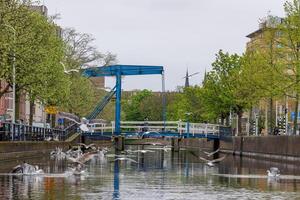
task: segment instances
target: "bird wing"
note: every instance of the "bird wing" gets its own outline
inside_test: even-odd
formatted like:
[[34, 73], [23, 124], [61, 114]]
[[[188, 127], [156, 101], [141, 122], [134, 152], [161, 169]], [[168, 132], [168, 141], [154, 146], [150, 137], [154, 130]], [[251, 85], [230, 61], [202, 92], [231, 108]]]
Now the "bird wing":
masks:
[[87, 154], [83, 154], [82, 156], [77, 159], [77, 161], [78, 161], [82, 163], [88, 162], [90, 160], [97, 154], [93, 153], [85, 153]]
[[125, 158], [125, 160], [127, 160], [131, 162], [138, 163], [138, 162], [130, 158]]
[[217, 159], [209, 161], [211, 162], [214, 163], [220, 162], [226, 158], [226, 156], [224, 156]]
[[218, 148], [218, 149], [212, 152], [208, 152], [204, 151], [202, 152], [204, 153], [209, 157], [215, 154], [220, 151], [220, 148]]
[[12, 169], [10, 173], [19, 173], [20, 171], [23, 172], [23, 170], [21, 166], [22, 165], [18, 165], [16, 166]]
[[79, 72], [79, 70], [75, 69], [69, 69], [71, 70], [67, 70], [67, 72]]
[[94, 145], [96, 144], [92, 143], [88, 145], [87, 148], [90, 148], [96, 146]]
[[86, 149], [88, 146], [86, 144], [82, 143], [78, 143], [79, 146], [84, 146]]
[[87, 132], [89, 131], [89, 129], [86, 124], [81, 124], [79, 127], [82, 131]]
[[81, 124], [79, 122], [74, 119], [71, 118], [66, 116], [61, 116], [61, 118], [64, 118], [74, 122], [77, 124]]
[[219, 152], [220, 150], [220, 148], [216, 149], [218, 150], [212, 152], [207, 155], [209, 157]]
[[206, 162], [210, 162], [210, 160], [208, 160], [200, 156], [199, 155], [199, 159]]

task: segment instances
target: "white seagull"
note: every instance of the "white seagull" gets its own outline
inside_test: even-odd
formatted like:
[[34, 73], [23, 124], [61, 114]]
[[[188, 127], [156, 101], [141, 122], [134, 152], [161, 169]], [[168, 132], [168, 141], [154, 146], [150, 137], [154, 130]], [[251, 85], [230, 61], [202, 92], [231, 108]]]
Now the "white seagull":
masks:
[[221, 157], [217, 159], [212, 160], [208, 160], [204, 158], [199, 156], [199, 160], [200, 159], [206, 162], [205, 164], [209, 166], [210, 167], [212, 167], [216, 165], [213, 163], [217, 163], [220, 162], [225, 159], [226, 156]]
[[120, 160], [121, 161], [125, 161], [123, 160], [131, 162], [138, 163], [138, 162], [130, 158], [122, 157], [118, 157], [120, 158], [116, 158], [114, 161]]
[[61, 117], [64, 118], [74, 122], [79, 125], [80, 125], [79, 128], [84, 132], [88, 132], [90, 130], [87, 125], [87, 124], [79, 122], [74, 119], [64, 116]]
[[156, 151], [148, 150], [135, 150], [130, 152], [136, 152], [145, 154], [146, 153], [152, 153]]
[[208, 156], [206, 157], [209, 157], [219, 152], [220, 150], [220, 148], [218, 148], [218, 149], [212, 152], [208, 152], [204, 151], [202, 152], [204, 153]]
[[269, 177], [279, 177], [280, 175], [280, 170], [276, 167], [271, 167], [270, 170], [267, 170], [268, 176]]
[[65, 66], [62, 62], [59, 63], [63, 66], [64, 70], [64, 73], [69, 74], [72, 72], [74, 72], [78, 73], [80, 71], [77, 69], [73, 69], [67, 70]]

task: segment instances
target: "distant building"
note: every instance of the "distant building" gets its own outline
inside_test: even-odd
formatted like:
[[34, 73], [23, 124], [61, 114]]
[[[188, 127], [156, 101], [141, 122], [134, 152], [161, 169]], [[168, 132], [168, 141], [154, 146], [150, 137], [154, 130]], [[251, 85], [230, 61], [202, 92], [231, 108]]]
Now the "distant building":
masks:
[[[279, 125], [279, 120], [285, 118], [290, 126], [292, 124], [291, 119], [289, 117], [294, 108], [294, 100], [290, 99], [287, 97], [283, 97], [280, 99], [274, 99], [272, 110], [270, 107], [270, 100], [268, 99], [261, 100], [258, 107], [254, 108], [247, 113], [244, 114], [244, 122], [249, 123], [243, 125], [243, 130], [241, 131], [245, 134], [249, 134], [253, 128], [249, 122], [254, 122], [256, 117], [260, 116], [264, 120], [263, 124], [264, 128], [262, 131], [263, 134], [272, 134], [274, 130], [268, 130], [270, 123], [271, 110], [275, 120], [274, 127]], [[258, 49], [269, 48], [270, 46], [266, 39], [266, 30], [273, 29], [275, 34], [274, 36], [278, 42], [280, 40], [281, 34], [280, 30], [275, 29], [277, 25], [283, 23], [283, 18], [277, 17], [268, 17], [259, 24], [259, 28], [255, 31], [245, 36], [250, 39], [246, 46], [246, 51], [249, 52], [254, 51]], [[275, 43], [274, 48], [283, 48], [279, 43]]]
[[46, 17], [48, 16], [48, 11], [47, 7], [43, 5], [39, 6], [32, 5], [31, 7], [30, 5], [30, 9], [38, 12]]

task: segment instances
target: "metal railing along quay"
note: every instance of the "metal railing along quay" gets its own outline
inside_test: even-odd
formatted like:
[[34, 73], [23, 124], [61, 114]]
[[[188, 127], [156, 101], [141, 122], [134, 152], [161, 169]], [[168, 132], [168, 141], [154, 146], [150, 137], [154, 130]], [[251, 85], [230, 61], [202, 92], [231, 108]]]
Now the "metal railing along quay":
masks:
[[[189, 123], [181, 121], [121, 121], [121, 128], [123, 132], [144, 132], [148, 131], [165, 132], [175, 132], [181, 135], [188, 132], [193, 136], [197, 134], [205, 134], [220, 135], [227, 136], [231, 135], [231, 129], [232, 128], [216, 124], [200, 123]], [[90, 127], [92, 134], [93, 132], [102, 133], [106, 133], [111, 132], [112, 136], [114, 133], [114, 121], [107, 123], [95, 123]]]
[[59, 129], [47, 128], [31, 126], [23, 124], [2, 123], [0, 129], [0, 141], [41, 141], [50, 140], [63, 141], [77, 132], [78, 127], [77, 124], [73, 124], [70, 126], [64, 129]]

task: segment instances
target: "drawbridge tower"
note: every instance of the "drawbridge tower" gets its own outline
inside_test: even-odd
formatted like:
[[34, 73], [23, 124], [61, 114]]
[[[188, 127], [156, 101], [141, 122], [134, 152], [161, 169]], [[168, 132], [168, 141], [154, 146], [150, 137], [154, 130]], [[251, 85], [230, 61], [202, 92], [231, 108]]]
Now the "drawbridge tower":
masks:
[[[122, 88], [122, 84], [121, 80], [122, 76], [150, 75], [162, 75], [162, 92], [165, 93], [165, 84], [164, 71], [163, 66], [156, 66], [134, 65], [111, 65], [109, 66], [98, 67], [85, 69], [83, 72], [83, 76], [88, 77], [116, 77], [116, 83], [113, 89], [97, 104], [95, 108], [86, 118], [90, 120], [96, 118], [97, 116], [104, 108], [113, 96], [116, 96], [115, 109], [115, 135], [121, 135], [121, 106]], [[165, 99], [163, 96], [163, 121], [167, 120], [166, 119]]]

